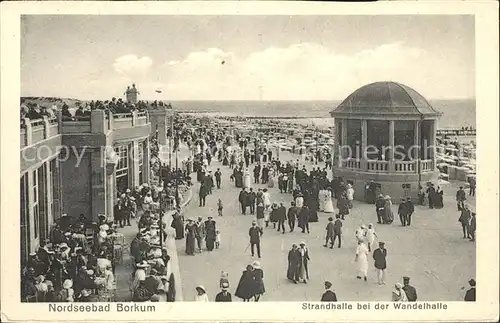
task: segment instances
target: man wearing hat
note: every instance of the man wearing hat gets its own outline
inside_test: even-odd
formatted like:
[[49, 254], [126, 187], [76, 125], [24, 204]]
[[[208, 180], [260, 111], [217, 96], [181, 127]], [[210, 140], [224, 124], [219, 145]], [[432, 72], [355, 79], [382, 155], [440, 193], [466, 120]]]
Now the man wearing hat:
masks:
[[218, 293], [215, 298], [215, 302], [232, 302], [232, 297], [231, 293], [228, 292], [229, 284], [230, 283], [224, 282], [221, 287], [221, 292]]
[[327, 247], [329, 242], [330, 242], [330, 248], [333, 248], [333, 243], [334, 229], [334, 225], [333, 218], [329, 216], [328, 221], [329, 221], [326, 227], [326, 240], [324, 246], [325, 247]]
[[464, 206], [464, 202], [466, 199], [466, 194], [463, 188], [463, 186], [460, 186], [458, 192], [457, 190], [456, 195], [457, 207], [458, 211], [460, 211], [462, 210]]
[[376, 249], [373, 253], [374, 265], [377, 270], [378, 282], [378, 284], [385, 284], [385, 273], [387, 265], [386, 258], [387, 254], [387, 250], [385, 248], [385, 243], [383, 242], [379, 242], [379, 248]]
[[214, 221], [212, 216], [208, 216], [208, 220], [206, 221], [205, 222], [205, 230], [206, 238], [205, 236], [206, 246], [208, 251], [212, 251], [214, 249], [214, 245], [216, 238], [216, 222]]
[[398, 214], [400, 219], [401, 225], [402, 226], [406, 226], [407, 220], [408, 209], [405, 198], [402, 198], [398, 208]]
[[298, 209], [295, 205], [295, 202], [293, 201], [292, 200], [290, 208], [288, 210], [287, 215], [290, 232], [294, 232], [293, 231], [295, 227], [296, 219], [298, 215]]
[[408, 300], [409, 302], [413, 302], [417, 301], [417, 293], [415, 288], [409, 284], [410, 280], [410, 278], [406, 276], [404, 277], [403, 278], [403, 282], [404, 286], [402, 288], [405, 292]]
[[475, 302], [476, 300], [476, 282], [474, 279], [470, 279], [469, 281], [470, 289], [466, 291], [465, 298], [464, 296], [464, 301], [470, 301]]
[[383, 223], [384, 215], [384, 210], [385, 202], [384, 198], [382, 194], [379, 194], [376, 201], [375, 200], [375, 205], [377, 217], [377, 222], [378, 224], [382, 224]]
[[331, 290], [332, 287], [332, 283], [328, 281], [325, 281], [324, 285], [326, 290], [325, 291], [322, 296], [321, 301], [328, 302], [336, 302], [337, 300], [337, 298], [336, 293]]
[[254, 246], [256, 246], [257, 250], [257, 254], [259, 258], [261, 258], [260, 239], [263, 233], [263, 230], [255, 225], [257, 224], [255, 220], [254, 220], [250, 229], [249, 228], [250, 243], [252, 256], [254, 256]]
[[406, 225], [409, 226], [411, 225], [411, 217], [415, 210], [414, 205], [411, 199], [411, 197], [407, 197], [406, 203], [407, 207], [407, 221]]

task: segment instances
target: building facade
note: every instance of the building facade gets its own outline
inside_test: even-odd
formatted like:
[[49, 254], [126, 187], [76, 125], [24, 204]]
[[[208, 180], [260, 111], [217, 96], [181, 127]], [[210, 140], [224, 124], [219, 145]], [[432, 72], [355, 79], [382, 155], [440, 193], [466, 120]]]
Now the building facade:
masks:
[[96, 221], [98, 214], [105, 214], [108, 219], [113, 219], [113, 210], [119, 193], [149, 181], [150, 173], [150, 148], [151, 122], [158, 124], [157, 119], [166, 119], [166, 111], [155, 111], [152, 121], [148, 112], [135, 112], [124, 114], [107, 114], [101, 110], [93, 110], [89, 119], [64, 121], [60, 116], [51, 119], [33, 120], [26, 119], [21, 129], [20, 207], [21, 239], [21, 258], [24, 262], [30, 253], [38, 248], [41, 242], [50, 238], [51, 227], [65, 213], [75, 220], [82, 213], [87, 220]]
[[354, 183], [355, 199], [364, 200], [366, 183], [372, 180], [380, 185], [383, 194], [391, 196], [393, 200], [408, 197], [416, 198], [420, 186], [425, 187], [427, 182], [437, 181], [439, 173], [436, 167], [436, 134], [438, 118], [441, 114], [434, 109], [423, 96], [408, 86], [393, 82], [376, 82], [362, 87], [347, 97], [331, 114], [335, 119], [335, 144], [334, 153], [335, 159], [334, 174]]

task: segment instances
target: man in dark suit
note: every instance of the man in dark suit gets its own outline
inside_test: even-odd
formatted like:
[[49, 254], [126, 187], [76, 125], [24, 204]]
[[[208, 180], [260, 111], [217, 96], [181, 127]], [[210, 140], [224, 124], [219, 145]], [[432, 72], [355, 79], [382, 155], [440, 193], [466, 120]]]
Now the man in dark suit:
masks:
[[464, 301], [470, 301], [475, 302], [476, 300], [476, 283], [474, 279], [470, 279], [469, 281], [470, 289], [466, 291], [465, 298], [464, 296]]
[[298, 208], [295, 206], [295, 202], [291, 201], [291, 206], [288, 210], [287, 215], [290, 232], [293, 232], [295, 225], [296, 219], [298, 215]]
[[250, 214], [253, 215], [255, 214], [255, 210], [256, 198], [257, 197], [255, 191], [254, 193], [253, 188], [250, 188], [250, 190], [247, 195], [246, 197], [247, 199], [247, 204], [250, 208]]
[[221, 287], [221, 292], [217, 294], [215, 298], [215, 302], [232, 302], [232, 298], [231, 293], [228, 292], [229, 284], [226, 282], [224, 282]]
[[475, 196], [476, 186], [476, 179], [472, 177], [471, 179], [470, 177], [469, 184], [469, 195], [471, 196]]
[[411, 199], [411, 197], [407, 197], [406, 206], [407, 204], [407, 224], [405, 225], [410, 226], [411, 224], [411, 217], [415, 210], [414, 205]]
[[331, 290], [332, 285], [331, 282], [327, 281], [324, 283], [326, 291], [323, 294], [321, 300], [323, 302], [337, 302], [337, 298], [336, 293]]
[[464, 208], [464, 202], [466, 199], [466, 194], [461, 185], [456, 193], [457, 208], [459, 212], [460, 211]]
[[277, 230], [279, 233], [280, 229], [282, 230], [282, 234], [285, 234], [285, 226], [284, 224], [286, 220], [286, 209], [283, 204], [284, 203], [280, 203], [280, 207], [278, 207], [277, 211], [277, 215], [278, 225]]
[[409, 302], [413, 302], [417, 301], [417, 293], [415, 288], [409, 284], [410, 280], [410, 278], [405, 276], [404, 278], [403, 276], [403, 281], [404, 285], [402, 289], [404, 290], [407, 296]]
[[246, 188], [242, 188], [242, 189], [239, 194], [239, 198], [238, 199], [241, 206], [241, 211], [244, 216], [246, 214], [247, 202], [247, 195]]
[[408, 210], [406, 202], [407, 201], [403, 198], [402, 198], [398, 208], [398, 212], [402, 226], [406, 226], [407, 222], [407, 218]]
[[214, 175], [215, 177], [217, 188], [218, 189], [222, 188], [221, 187], [221, 179], [222, 175], [220, 169], [221, 168], [218, 168]]
[[254, 167], [253, 171], [254, 177], [254, 183], [258, 184], [259, 183], [259, 179], [261, 168], [260, 164], [258, 164]]
[[261, 228], [257, 227], [256, 222], [257, 221], [252, 221], [252, 226], [249, 230], [250, 241], [251, 249], [252, 256], [254, 256], [254, 249], [255, 245], [257, 249], [257, 254], [259, 258], [261, 258], [260, 245], [260, 237], [262, 236], [263, 232]]

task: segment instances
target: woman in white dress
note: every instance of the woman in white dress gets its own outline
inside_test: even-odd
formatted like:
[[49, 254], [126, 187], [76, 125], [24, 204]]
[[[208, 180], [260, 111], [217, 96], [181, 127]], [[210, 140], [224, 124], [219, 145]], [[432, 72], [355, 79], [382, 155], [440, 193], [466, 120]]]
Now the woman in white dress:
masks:
[[250, 175], [248, 169], [246, 169], [244, 174], [243, 181], [243, 187], [248, 188], [252, 187], [251, 186], [251, 180]]
[[356, 228], [355, 235], [356, 239], [358, 243], [360, 242], [364, 243], [365, 241], [365, 227], [366, 226], [362, 225], [357, 229]]
[[331, 191], [327, 190], [325, 192], [326, 199], [325, 197], [326, 202], [325, 200], [324, 212], [327, 213], [334, 213], [334, 209], [333, 204]]
[[196, 287], [197, 295], [195, 295], [195, 301], [200, 302], [209, 302], [208, 296], [207, 296], [205, 288], [201, 285], [200, 285]]
[[272, 188], [274, 187], [275, 177], [275, 173], [273, 168], [270, 168], [269, 171], [269, 177], [268, 184], [268, 188]]
[[302, 208], [304, 203], [304, 199], [302, 194], [300, 194], [296, 197], [295, 202], [297, 208]]
[[319, 207], [318, 211], [323, 212], [324, 212], [326, 205], [327, 199], [326, 190], [320, 190], [318, 195], [319, 203]]
[[264, 206], [264, 216], [265, 216], [264, 220], [267, 224], [268, 223], [271, 210], [271, 199], [270, 194], [266, 188], [263, 191], [262, 197]]
[[377, 236], [377, 235], [373, 226], [374, 225], [370, 223], [367, 228], [365, 236], [366, 236], [366, 240], [368, 248], [368, 252], [369, 250], [371, 253], [371, 249], [373, 245], [374, 241]]
[[348, 203], [349, 209], [352, 209], [353, 205], [354, 192], [355, 192], [351, 184], [348, 184], [347, 187], [347, 193]]
[[367, 281], [368, 263], [368, 249], [366, 245], [361, 241], [358, 241], [358, 245], [356, 251], [356, 252], [355, 262], [357, 262], [357, 268], [358, 272], [357, 276], [358, 280], [363, 278], [365, 282]]
[[399, 302], [408, 302], [408, 299], [406, 293], [403, 289], [403, 285], [399, 282], [395, 284], [395, 288], [392, 293], [392, 301]]

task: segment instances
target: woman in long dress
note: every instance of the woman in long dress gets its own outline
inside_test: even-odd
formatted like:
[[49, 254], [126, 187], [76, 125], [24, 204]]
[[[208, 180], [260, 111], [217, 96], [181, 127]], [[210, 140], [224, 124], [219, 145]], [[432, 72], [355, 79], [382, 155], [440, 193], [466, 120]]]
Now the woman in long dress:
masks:
[[297, 284], [298, 274], [298, 268], [300, 260], [300, 257], [298, 253], [297, 245], [293, 244], [291, 249], [288, 254], [288, 263], [287, 274], [287, 278]]
[[392, 206], [391, 197], [387, 195], [384, 199], [385, 200], [384, 209], [384, 223], [389, 224], [391, 224], [392, 223], [394, 219], [392, 210]]
[[196, 227], [193, 223], [193, 219], [188, 219], [188, 224], [186, 224], [185, 233], [186, 231], [186, 249], [185, 251], [187, 255], [194, 255], [195, 251], [195, 237]]
[[271, 168], [270, 167], [269, 172], [268, 188], [273, 188], [275, 183], [275, 173], [273, 168]]
[[327, 213], [334, 213], [333, 201], [332, 200], [332, 195], [331, 191], [327, 190], [325, 190], [325, 199], [324, 212]]
[[179, 240], [184, 238], [185, 229], [184, 224], [184, 220], [182, 216], [178, 213], [176, 213], [172, 222], [172, 226], [175, 230], [176, 234], [175, 240]]
[[255, 296], [256, 291], [256, 287], [255, 278], [252, 265], [248, 265], [245, 271], [243, 271], [242, 275], [239, 282], [235, 292], [235, 296], [239, 298], [243, 299], [244, 302], [249, 302], [250, 299]]
[[298, 194], [295, 200], [295, 203], [297, 208], [302, 208], [302, 207], [304, 204], [304, 199], [302, 193], [299, 193], [299, 196]]
[[356, 251], [356, 255], [355, 262], [357, 262], [357, 268], [358, 272], [357, 277], [359, 279], [363, 278], [366, 282], [367, 280], [368, 264], [368, 249], [366, 245], [361, 241], [358, 240], [358, 245]]
[[326, 201], [327, 197], [326, 192], [325, 190], [320, 190], [319, 193], [319, 210], [320, 212], [324, 212], [326, 205]]
[[261, 269], [259, 261], [255, 261], [252, 266], [253, 266], [254, 270], [253, 271], [256, 287], [254, 298], [255, 302], [258, 302], [260, 298], [265, 292], [265, 288], [263, 280], [264, 276], [263, 270]]
[[310, 260], [308, 249], [305, 244], [305, 242], [301, 242], [300, 244], [300, 248], [298, 250], [298, 257], [299, 261], [298, 266], [298, 280], [300, 280], [305, 283], [306, 283], [309, 278], [308, 273], [308, 263]]
[[392, 293], [392, 301], [399, 302], [407, 302], [408, 300], [406, 293], [403, 289], [403, 288], [402, 284], [398, 282], [398, 283], [395, 284], [395, 288]]
[[251, 186], [251, 180], [250, 175], [248, 169], [246, 169], [244, 175], [243, 180], [243, 184], [245, 188], [250, 188]]

